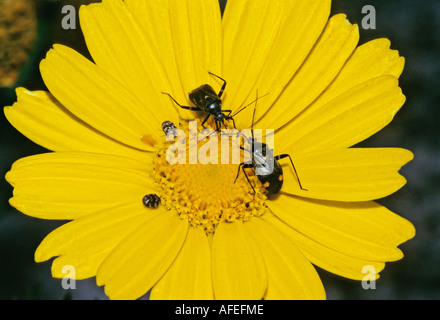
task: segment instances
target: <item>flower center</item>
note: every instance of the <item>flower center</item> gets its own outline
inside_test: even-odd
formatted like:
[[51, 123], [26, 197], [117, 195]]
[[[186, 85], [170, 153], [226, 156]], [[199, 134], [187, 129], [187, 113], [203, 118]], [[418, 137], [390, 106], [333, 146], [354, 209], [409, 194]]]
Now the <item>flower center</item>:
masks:
[[[186, 135], [184, 139], [178, 138], [170, 142], [161, 142], [156, 145], [158, 153], [154, 163], [153, 178], [163, 189], [160, 195], [162, 204], [169, 209], [175, 209], [182, 219], [186, 219], [192, 226], [202, 226], [207, 234], [213, 233], [217, 225], [222, 221], [232, 222], [236, 220], [247, 221], [250, 217], [263, 215], [265, 211], [266, 190], [254, 174], [252, 169], [246, 169], [250, 182], [254, 187], [256, 195], [241, 169], [238, 177], [235, 181], [240, 164], [221, 164], [221, 148], [226, 144], [222, 144], [220, 134], [212, 133], [206, 141], [188, 145], [188, 141], [192, 139], [188, 124], [184, 123], [180, 128]], [[217, 164], [210, 163], [204, 164], [199, 162], [189, 161], [190, 153], [196, 154], [200, 157], [201, 148], [204, 148], [204, 157], [207, 153], [212, 161], [213, 154], [218, 159]], [[208, 139], [218, 139], [218, 149], [214, 150], [210, 149], [205, 153]], [[179, 152], [183, 161], [172, 164], [169, 157], [170, 150], [175, 150], [171, 152], [176, 156]], [[229, 141], [229, 153], [232, 149], [232, 140]], [[199, 127], [197, 131], [204, 129]]]

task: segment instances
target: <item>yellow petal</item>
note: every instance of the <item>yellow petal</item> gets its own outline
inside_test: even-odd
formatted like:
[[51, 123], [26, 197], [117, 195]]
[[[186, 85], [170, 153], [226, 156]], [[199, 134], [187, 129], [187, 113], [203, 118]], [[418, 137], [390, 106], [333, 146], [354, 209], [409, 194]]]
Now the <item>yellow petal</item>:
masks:
[[52, 275], [57, 278], [62, 278], [67, 275], [63, 271], [63, 267], [67, 265], [74, 267], [76, 279], [82, 279], [91, 277], [96, 275], [98, 267], [107, 256], [121, 241], [141, 224], [146, 223], [158, 214], [158, 210], [148, 209], [139, 201], [116, 206], [81, 217], [60, 227], [52, 232], [44, 239], [35, 252], [35, 262], [41, 262], [57, 256], [52, 265]]
[[140, 25], [122, 0], [105, 0], [101, 3], [82, 6], [79, 13], [81, 25], [88, 48], [96, 64], [120, 82], [140, 101], [161, 119], [178, 123], [178, 114], [175, 107], [166, 100], [160, 92], [170, 92], [170, 86], [166, 72], [161, 63], [159, 53], [143, 30], [144, 24]]
[[267, 299], [325, 299], [325, 292], [321, 281], [316, 271], [312, 265], [298, 249], [295, 243], [279, 232], [279, 230], [259, 218], [254, 218], [243, 224], [252, 235], [262, 253], [266, 267], [268, 276], [268, 286], [264, 298]]
[[144, 164], [130, 159], [117, 156], [82, 153], [57, 152], [32, 156], [21, 159], [14, 163], [11, 170], [7, 173], [6, 178], [14, 187], [14, 197], [10, 199], [10, 204], [27, 215], [47, 219], [74, 219], [84, 215], [128, 201], [141, 202], [144, 195], [158, 192], [147, 171], [143, 170]]
[[312, 108], [293, 121], [279, 138], [279, 146], [285, 150], [293, 150], [302, 153], [330, 148], [332, 149], [349, 147], [367, 138], [381, 129], [389, 123], [405, 101], [405, 97], [399, 87], [397, 77], [386, 75], [361, 83], [321, 106], [318, 101]]
[[208, 239], [203, 229], [195, 227], [190, 227], [184, 244], [180, 252], [171, 266], [164, 275], [153, 288], [151, 292], [150, 299], [159, 300], [210, 300], [214, 298], [213, 293], [211, 273], [211, 251]]
[[259, 249], [241, 221], [236, 221], [232, 223], [223, 222], [219, 224], [214, 235], [212, 243], [212, 276], [215, 298], [221, 300], [250, 300], [261, 299], [267, 287], [267, 277], [265, 265]]
[[408, 150], [397, 148], [347, 148], [349, 149], [333, 150], [291, 156], [303, 188], [308, 190], [300, 190], [297, 178], [294, 174], [292, 167], [288, 160], [283, 160], [284, 176], [284, 182], [281, 191], [290, 194], [295, 194], [310, 198], [341, 201], [365, 201], [378, 199], [390, 195], [402, 187], [406, 182], [405, 178], [398, 173], [401, 167], [414, 158], [413, 154]]
[[[223, 54], [223, 76], [228, 83], [225, 93], [224, 102], [224, 109], [238, 109], [248, 95], [255, 84], [270, 53], [273, 44], [279, 31], [286, 1], [256, 0], [249, 1], [235, 0], [228, 0], [223, 17], [223, 41], [224, 45]], [[252, 100], [256, 93], [252, 93]]]
[[362, 280], [366, 277], [365, 266], [372, 266], [376, 272], [375, 277], [379, 279], [379, 272], [383, 270], [385, 266], [384, 262], [373, 261], [364, 259], [355, 258], [351, 256], [344, 254], [310, 238], [293, 228], [289, 226], [277, 217], [276, 214], [267, 214], [262, 217], [262, 220], [275, 227], [293, 242], [294, 242], [308, 260], [317, 266], [327, 271], [349, 279], [358, 280]]
[[373, 202], [357, 202], [351, 203], [310, 200], [281, 194], [277, 200], [268, 202], [268, 206], [274, 214], [294, 229], [313, 240], [342, 253], [356, 258], [374, 261], [394, 261], [402, 258], [402, 253], [396, 246], [413, 237], [415, 232], [413, 225], [408, 221], [393, 213], [384, 207]]
[[386, 75], [390, 75], [398, 79], [403, 70], [405, 59], [399, 56], [398, 51], [390, 49], [390, 41], [387, 39], [375, 39], [360, 46], [355, 50], [342, 69], [336, 78], [332, 83], [313, 105], [322, 105], [330, 101], [346, 91], [366, 81]]
[[[171, 31], [174, 47], [174, 53], [180, 78], [184, 91], [188, 93], [194, 89], [209, 82], [218, 93], [221, 83], [218, 79], [210, 76], [208, 72], [221, 76], [222, 62], [221, 14], [217, 0], [170, 0], [170, 18]], [[188, 105], [189, 101], [187, 96], [187, 102], [181, 102], [182, 105]], [[184, 112], [191, 113], [189, 110]]]
[[[319, 98], [315, 101], [302, 113], [294, 120], [277, 132], [277, 139], [285, 139], [289, 143], [292, 135], [289, 133], [299, 129], [295, 126], [304, 119], [313, 113], [316, 118], [317, 115], [316, 110], [320, 109], [321, 112], [327, 109], [331, 110], [334, 106], [327, 108], [327, 104], [334, 99], [355, 87], [363, 83], [368, 83], [373, 86], [376, 82], [370, 80], [386, 75], [390, 75], [398, 79], [403, 70], [405, 59], [399, 56], [398, 52], [394, 50], [390, 50], [390, 41], [387, 39], [375, 39], [360, 46], [356, 49], [334, 81], [323, 93]], [[365, 94], [369, 93], [373, 96], [374, 87], [364, 87]], [[364, 128], [370, 135], [379, 129], [372, 131], [368, 130], [374, 125], [368, 126]], [[395, 109], [385, 108], [392, 116], [397, 110]], [[354, 119], [354, 123], [358, 123], [363, 118]], [[347, 104], [346, 108], [352, 108], [351, 104]], [[345, 144], [345, 146], [350, 146], [353, 144]], [[377, 112], [383, 110], [379, 108]], [[388, 78], [380, 78], [384, 80]]]
[[131, 157], [137, 159], [146, 159], [151, 156], [142, 151], [126, 146], [93, 129], [68, 111], [49, 93], [42, 91], [29, 91], [23, 88], [17, 88], [16, 92], [18, 100], [13, 106], [4, 108], [5, 115], [8, 120], [14, 127], [31, 140], [40, 145], [52, 151], [74, 151], [98, 153], [114, 154]]
[[[285, 8], [283, 14], [276, 18], [280, 21], [279, 30], [273, 43], [271, 46], [269, 54], [265, 60], [258, 78], [253, 88], [250, 92], [244, 91], [240, 86], [240, 92], [245, 98], [249, 95], [247, 104], [255, 98], [256, 89], [260, 95], [270, 93], [265, 98], [258, 101], [257, 114], [257, 119], [271, 106], [294, 75], [307, 57], [326, 24], [330, 13], [330, 7], [331, 1], [327, 0], [314, 0], [310, 1], [294, 0], [285, 1]], [[250, 119], [252, 118], [253, 108], [248, 107], [236, 117], [242, 120], [242, 127], [251, 127]], [[254, 57], [250, 57], [252, 62]], [[259, 44], [262, 45], [264, 40]]]
[[[166, 74], [170, 87], [169, 93], [178, 101], [184, 102], [188, 97], [188, 91], [184, 91], [179, 76], [177, 66], [175, 53], [173, 49], [174, 47], [171, 30], [170, 13], [169, 15], [170, 7], [169, 0], [153, 0], [149, 1], [125, 0], [128, 9], [133, 17], [142, 28], [142, 32], [148, 40], [151, 46], [155, 46], [156, 52], [160, 53], [160, 62]], [[168, 97], [163, 96], [164, 102], [177, 109], [183, 119], [194, 119], [194, 114], [178, 107]]]
[[159, 279], [164, 274], [178, 254], [184, 242], [187, 233], [188, 225], [186, 221], [179, 218], [176, 214], [160, 207], [161, 212], [150, 220], [140, 226], [128, 236], [111, 252], [98, 269], [97, 280], [98, 285], [105, 285], [105, 292], [112, 299], [135, 299], [140, 297], [146, 293]]
[[140, 100], [134, 96], [117, 80], [72, 49], [61, 45], [56, 45], [48, 53], [46, 57], [40, 64], [41, 74], [46, 85], [55, 98], [71, 112], [94, 128], [113, 138], [118, 141], [142, 150], [155, 150], [152, 146], [142, 142], [141, 137], [148, 134], [158, 139], [162, 133], [161, 123], [168, 119], [161, 119], [160, 114], [156, 114], [147, 101]]
[[357, 25], [351, 25], [343, 14], [339, 14], [332, 17], [329, 21], [317, 43], [301, 67], [286, 87], [281, 95], [275, 103], [269, 110], [259, 123], [262, 127], [277, 129], [287, 123], [310, 104], [325, 90], [338, 74], [347, 60], [353, 52], [359, 40], [359, 34]]

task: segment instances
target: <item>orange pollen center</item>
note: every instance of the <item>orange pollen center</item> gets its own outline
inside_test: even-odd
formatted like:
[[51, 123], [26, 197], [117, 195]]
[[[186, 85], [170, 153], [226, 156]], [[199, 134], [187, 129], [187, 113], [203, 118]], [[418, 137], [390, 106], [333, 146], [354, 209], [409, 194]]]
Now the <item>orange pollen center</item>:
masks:
[[[158, 153], [154, 163], [153, 178], [164, 189], [160, 195], [162, 205], [170, 210], [175, 209], [182, 219], [186, 219], [192, 226], [202, 226], [207, 234], [213, 233], [217, 225], [222, 221], [232, 222], [236, 220], [248, 221], [250, 217], [263, 215], [266, 209], [266, 190], [254, 174], [253, 169], [245, 169], [256, 192], [254, 196], [254, 191], [241, 170], [237, 180], [235, 180], [239, 169], [239, 164], [221, 164], [220, 153], [221, 143], [220, 135], [213, 134], [203, 142], [188, 146], [189, 134], [187, 123], [180, 128], [187, 136], [182, 139], [175, 138], [175, 141], [167, 142], [162, 142], [157, 145]], [[195, 148], [200, 158], [201, 147], [204, 153], [218, 158], [217, 164], [210, 163], [206, 164], [190, 162], [170, 164], [169, 157], [170, 147], [174, 147], [173, 155], [182, 154], [187, 161], [190, 153], [195, 151], [189, 148]], [[218, 139], [218, 150], [209, 149], [206, 153], [204, 145], [210, 139]]]

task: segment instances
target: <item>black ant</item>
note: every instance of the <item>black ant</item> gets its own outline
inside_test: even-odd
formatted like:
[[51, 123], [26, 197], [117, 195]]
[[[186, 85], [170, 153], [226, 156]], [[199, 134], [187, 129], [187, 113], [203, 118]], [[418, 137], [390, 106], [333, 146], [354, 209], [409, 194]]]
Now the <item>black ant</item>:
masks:
[[[255, 197], [256, 192], [246, 172], [245, 168], [254, 168], [256, 175], [267, 191], [268, 195], [279, 193], [283, 184], [283, 170], [281, 164], [277, 161], [288, 157], [296, 176], [301, 189], [307, 191], [307, 190], [302, 187], [297, 171], [289, 154], [283, 154], [274, 156], [274, 151], [268, 147], [265, 143], [258, 143], [254, 136], [254, 128], [253, 130], [255, 116], [256, 106], [258, 98], [258, 91], [257, 94], [257, 100], [255, 100], [255, 104], [252, 121], [251, 134], [252, 136], [249, 138], [243, 135], [243, 136], [248, 142], [251, 147], [250, 151], [241, 146], [240, 149], [247, 151], [252, 155], [251, 163], [244, 162], [239, 164], [237, 175], [234, 184], [238, 177], [241, 168], [253, 190]], [[255, 148], [255, 146], [260, 146], [262, 147]]]
[[233, 118], [236, 114], [232, 116], [230, 115], [233, 110], [222, 110], [222, 102], [221, 97], [225, 89], [227, 83], [224, 79], [210, 72], [208, 73], [213, 76], [214, 76], [223, 81], [223, 84], [218, 94], [214, 90], [210, 85], [206, 84], [200, 86], [189, 93], [189, 98], [191, 102], [195, 105], [195, 107], [187, 106], [183, 106], [178, 103], [169, 93], [161, 92], [167, 95], [180, 107], [184, 109], [195, 111], [202, 111], [208, 113], [208, 114], [202, 123], [202, 127], [205, 128], [204, 125], [210, 116], [213, 116], [215, 123], [216, 127], [216, 131], [220, 131], [221, 123], [226, 128], [224, 120], [232, 120], [235, 130], [236, 128], [235, 122]]

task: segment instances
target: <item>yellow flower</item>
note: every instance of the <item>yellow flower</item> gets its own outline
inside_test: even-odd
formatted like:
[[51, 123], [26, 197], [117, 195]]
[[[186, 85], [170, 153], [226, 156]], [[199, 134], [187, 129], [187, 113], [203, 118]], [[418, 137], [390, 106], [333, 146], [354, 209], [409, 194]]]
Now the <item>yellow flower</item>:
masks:
[[[18, 102], [4, 109], [8, 120], [28, 138], [54, 152], [29, 157], [16, 161], [6, 178], [15, 188], [10, 203], [24, 214], [40, 218], [73, 220], [47, 235], [34, 254], [37, 262], [56, 257], [52, 265], [52, 276], [64, 278], [63, 265], [75, 266], [77, 280], [96, 276], [98, 285], [105, 285], [105, 293], [112, 299], [139, 298], [152, 288], [151, 299], [323, 299], [325, 292], [314, 265], [346, 278], [363, 280], [363, 266], [370, 266], [380, 273], [386, 262], [401, 259], [403, 255], [397, 246], [416, 234], [412, 224], [373, 201], [391, 194], [407, 182], [397, 171], [413, 157], [412, 152], [397, 148], [350, 148], [388, 125], [405, 100], [397, 82], [405, 62], [386, 39], [378, 39], [357, 47], [359, 38], [358, 29], [341, 14], [330, 17], [330, 0], [229, 0], [222, 19], [217, 0], [105, 0], [101, 3], [82, 7], [80, 11], [81, 26], [94, 63], [65, 46], [55, 45], [41, 64], [41, 73], [50, 93], [17, 88]], [[269, 94], [257, 102], [255, 127], [276, 129], [275, 154], [290, 154], [306, 190], [301, 190], [288, 162], [283, 161], [284, 183], [278, 195], [267, 197], [256, 176], [250, 176], [257, 189], [256, 197], [242, 174], [236, 182], [237, 165], [170, 164], [165, 161], [166, 142], [161, 126], [164, 121], [171, 121], [187, 132], [189, 120], [201, 115], [180, 108], [162, 92], [167, 92], [184, 105], [189, 105], [188, 92], [206, 83], [217, 89], [222, 84], [209, 71], [228, 80], [222, 108], [236, 110], [254, 100], [256, 91]], [[250, 127], [253, 107], [248, 107], [235, 117], [238, 130]], [[155, 210], [142, 205], [143, 196], [154, 193], [160, 196], [163, 203]]]

